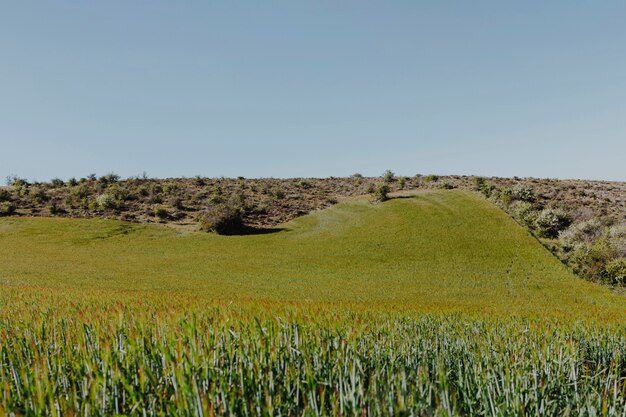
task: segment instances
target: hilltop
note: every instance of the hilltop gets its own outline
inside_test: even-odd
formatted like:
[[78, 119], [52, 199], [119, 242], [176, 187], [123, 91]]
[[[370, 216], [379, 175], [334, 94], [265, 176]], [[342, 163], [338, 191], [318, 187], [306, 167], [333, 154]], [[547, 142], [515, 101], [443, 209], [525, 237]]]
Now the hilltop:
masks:
[[[207, 178], [203, 177], [158, 179], [140, 177], [122, 180], [116, 175], [110, 174], [98, 178], [94, 176], [66, 181], [56, 179], [46, 183], [31, 183], [19, 178], [9, 178], [9, 186], [0, 188], [0, 204], [5, 203], [4, 214], [85, 218], [106, 218], [137, 222], [150, 222], [184, 225], [196, 225], [199, 213], [213, 206], [235, 198], [243, 205], [245, 223], [255, 227], [268, 227], [275, 226], [307, 213], [328, 207], [346, 199], [367, 194], [381, 181], [381, 177], [364, 177], [357, 174], [344, 178], [298, 178], [286, 179], [264, 178], [257, 179], [235, 178]], [[609, 217], [619, 221], [626, 221], [626, 183], [621, 182], [492, 177], [483, 179], [498, 190], [519, 187], [533, 188], [539, 206], [557, 205], [567, 207], [577, 219], [588, 219], [596, 216]], [[392, 177], [389, 183], [391, 191], [450, 189], [478, 190], [475, 176], [454, 176], [418, 175], [413, 177]]]

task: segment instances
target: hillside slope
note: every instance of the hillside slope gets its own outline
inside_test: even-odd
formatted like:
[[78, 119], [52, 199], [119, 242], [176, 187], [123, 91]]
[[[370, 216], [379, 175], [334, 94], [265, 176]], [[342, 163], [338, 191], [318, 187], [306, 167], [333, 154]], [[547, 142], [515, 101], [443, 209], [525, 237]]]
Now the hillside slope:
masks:
[[431, 191], [374, 205], [362, 200], [351, 201], [296, 219], [271, 233], [246, 236], [221, 236], [203, 233], [178, 231], [167, 227], [100, 220], [25, 218], [0, 218], [0, 285], [6, 289], [53, 289], [65, 291], [142, 291], [164, 299], [200, 298], [207, 301], [316, 303], [340, 303], [375, 309], [393, 308], [426, 311], [447, 311], [551, 315], [559, 317], [582, 317], [623, 318], [626, 313], [626, 299], [598, 286], [576, 278], [538, 242], [497, 207], [471, 193], [460, 191]]

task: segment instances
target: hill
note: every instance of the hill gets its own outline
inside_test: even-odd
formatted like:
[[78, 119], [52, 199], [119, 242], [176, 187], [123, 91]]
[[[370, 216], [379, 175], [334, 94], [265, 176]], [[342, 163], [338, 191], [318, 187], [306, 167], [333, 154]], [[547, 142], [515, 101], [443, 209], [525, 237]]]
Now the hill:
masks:
[[97, 219], [7, 217], [0, 219], [0, 415], [130, 415], [230, 416], [307, 415], [334, 416], [382, 415], [468, 416], [481, 415], [623, 415], [626, 409], [625, 382], [626, 335], [624, 331], [626, 299], [597, 284], [578, 279], [505, 212], [474, 192], [438, 190], [407, 195], [374, 205], [360, 197], [296, 219], [275, 229], [258, 229], [255, 235], [224, 236], [175, 227]]
[[0, 279], [4, 288], [61, 290], [70, 294], [94, 291], [138, 291], [165, 299], [171, 294], [191, 300], [230, 302], [336, 303], [370, 309], [397, 309], [417, 311], [449, 311], [502, 314], [547, 315], [557, 317], [599, 317], [607, 319], [622, 317], [626, 309], [626, 299], [596, 285], [577, 279], [533, 237], [496, 206], [472, 193], [442, 190], [418, 193], [375, 205], [358, 198], [294, 220], [278, 228], [264, 230], [261, 234], [242, 236], [222, 236], [160, 226], [135, 224], [109, 220], [26, 218], [0, 218]]

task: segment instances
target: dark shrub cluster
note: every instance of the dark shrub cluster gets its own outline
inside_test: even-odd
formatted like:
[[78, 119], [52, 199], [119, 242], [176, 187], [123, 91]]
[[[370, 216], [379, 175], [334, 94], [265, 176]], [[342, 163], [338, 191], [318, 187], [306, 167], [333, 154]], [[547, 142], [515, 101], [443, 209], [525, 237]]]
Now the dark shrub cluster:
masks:
[[199, 221], [201, 230], [209, 232], [214, 232], [223, 235], [235, 234], [240, 232], [244, 229], [243, 216], [243, 210], [239, 206], [229, 203], [221, 203], [211, 207], [200, 214], [198, 219]]

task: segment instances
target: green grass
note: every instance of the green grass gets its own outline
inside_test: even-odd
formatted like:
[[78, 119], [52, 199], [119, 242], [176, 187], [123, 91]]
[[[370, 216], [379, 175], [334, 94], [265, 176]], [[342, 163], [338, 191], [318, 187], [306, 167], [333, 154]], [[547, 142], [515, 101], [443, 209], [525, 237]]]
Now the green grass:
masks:
[[626, 298], [600, 286], [577, 278], [501, 210], [472, 193], [442, 190], [376, 204], [355, 200], [293, 221], [275, 233], [249, 236], [222, 236], [113, 221], [30, 218], [0, 218], [0, 415], [57, 416], [163, 415], [192, 416], [311, 416], [416, 415], [421, 416], [626, 415]]
[[499, 312], [614, 317], [625, 313], [626, 301], [602, 287], [577, 279], [533, 238], [496, 207], [470, 193], [443, 190], [375, 205], [362, 201], [346, 203], [293, 221], [277, 233], [248, 236], [220, 236], [202, 233], [184, 233], [166, 227], [99, 220], [5, 218], [0, 220], [0, 282], [9, 286], [29, 286], [66, 289], [137, 290], [165, 293], [188, 293], [206, 300], [317, 302], [360, 304], [374, 308], [394, 306], [425, 311]]

